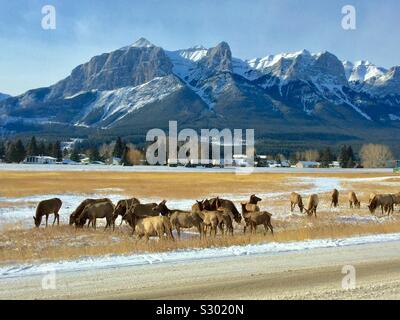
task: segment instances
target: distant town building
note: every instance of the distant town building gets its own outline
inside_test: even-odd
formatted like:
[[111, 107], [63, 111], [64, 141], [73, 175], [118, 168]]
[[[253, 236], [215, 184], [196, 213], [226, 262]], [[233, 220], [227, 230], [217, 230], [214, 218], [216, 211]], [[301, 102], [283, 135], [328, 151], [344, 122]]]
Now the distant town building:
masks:
[[23, 162], [23, 163], [28, 164], [55, 164], [57, 161], [57, 159], [53, 157], [47, 156], [27, 156]]
[[320, 167], [320, 163], [319, 162], [311, 161], [300, 161], [296, 164], [296, 168], [318, 168]]
[[330, 166], [328, 167], [333, 168], [341, 168], [341, 165], [339, 161], [334, 161], [328, 165]]

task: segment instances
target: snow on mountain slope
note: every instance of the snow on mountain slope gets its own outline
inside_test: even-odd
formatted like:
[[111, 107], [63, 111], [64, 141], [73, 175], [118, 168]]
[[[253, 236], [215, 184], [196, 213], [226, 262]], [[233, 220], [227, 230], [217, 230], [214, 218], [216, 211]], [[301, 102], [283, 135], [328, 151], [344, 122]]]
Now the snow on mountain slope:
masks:
[[77, 126], [83, 126], [106, 123], [106, 127], [110, 127], [115, 123], [125, 117], [130, 113], [158, 100], [161, 100], [179, 89], [183, 88], [183, 84], [174, 76], [167, 76], [165, 77], [158, 77], [144, 84], [134, 87], [126, 87], [114, 90], [98, 92], [98, 97], [86, 110], [81, 120], [76, 123]]
[[347, 61], [343, 61], [343, 63], [348, 81], [353, 82], [351, 81], [356, 81], [363, 82], [368, 80], [374, 77], [378, 78], [385, 74], [387, 70], [383, 68], [377, 66], [368, 61], [362, 61], [358, 61], [354, 63]]

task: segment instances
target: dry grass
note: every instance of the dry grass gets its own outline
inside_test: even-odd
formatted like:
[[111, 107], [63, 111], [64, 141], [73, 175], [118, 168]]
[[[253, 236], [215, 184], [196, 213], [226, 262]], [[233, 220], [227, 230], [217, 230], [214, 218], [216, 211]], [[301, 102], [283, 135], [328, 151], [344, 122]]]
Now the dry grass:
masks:
[[[400, 232], [400, 219], [395, 218], [365, 223], [341, 223], [338, 219], [339, 215], [365, 217], [371, 216], [365, 206], [370, 192], [399, 192], [395, 187], [399, 180], [395, 179], [384, 182], [380, 181], [343, 181], [342, 185], [348, 190], [355, 190], [363, 204], [363, 210], [349, 210], [347, 203], [347, 191], [340, 194], [341, 209], [330, 211], [329, 206], [329, 193], [320, 194], [321, 202], [318, 219], [295, 215], [289, 216], [288, 196], [264, 199], [261, 206], [274, 214], [273, 223], [276, 232], [273, 236], [270, 234], [242, 235], [242, 229], [237, 229], [234, 237], [219, 237], [200, 240], [195, 236], [179, 241], [138, 241], [131, 237], [129, 227], [123, 227], [113, 232], [98, 230], [77, 230], [68, 226], [63, 226], [45, 229], [24, 229], [23, 224], [2, 225], [0, 229], [0, 264], [18, 262], [72, 259], [87, 256], [97, 256], [109, 254], [124, 254], [166, 251], [180, 249], [217, 247], [274, 241], [282, 242], [324, 238], [340, 238], [357, 235]], [[228, 195], [233, 193], [243, 195], [273, 193], [288, 193], [294, 190], [306, 190], [308, 185], [292, 185], [292, 178], [310, 177], [310, 174], [298, 174], [260, 173], [244, 176], [227, 173], [164, 173], [100, 172], [0, 172], [0, 197], [28, 197], [33, 195], [73, 193], [85, 194], [102, 193], [99, 189], [119, 188], [122, 198], [128, 195], [140, 198], [179, 199], [199, 199], [222, 194]], [[369, 178], [386, 176], [381, 174], [357, 173], [343, 174], [313, 174], [312, 177]], [[9, 203], [0, 201], [0, 208], [26, 206], [26, 202], [17, 202]], [[70, 212], [62, 211], [61, 215], [66, 216]], [[280, 219], [279, 215], [287, 215]]]
[[132, 237], [128, 228], [124, 227], [114, 232], [99, 230], [95, 231], [87, 229], [80, 230], [67, 226], [54, 227], [46, 229], [14, 230], [5, 231], [0, 236], [0, 264], [6, 264], [19, 262], [46, 261], [52, 261], [78, 258], [88, 256], [100, 256], [110, 254], [126, 254], [152, 252], [162, 252], [179, 249], [200, 248], [221, 247], [252, 244], [264, 242], [283, 242], [330, 238], [341, 238], [358, 235], [375, 234], [383, 234], [400, 232], [400, 221], [393, 221], [381, 223], [354, 225], [337, 223], [328, 225], [311, 218], [309, 223], [295, 229], [284, 229], [278, 227], [274, 235], [269, 233], [265, 235], [261, 230], [256, 234], [243, 234], [238, 229], [234, 236], [225, 236], [209, 237], [201, 240], [196, 236], [186, 239], [173, 241], [163, 240], [151, 240], [147, 242], [143, 240], [137, 240]]

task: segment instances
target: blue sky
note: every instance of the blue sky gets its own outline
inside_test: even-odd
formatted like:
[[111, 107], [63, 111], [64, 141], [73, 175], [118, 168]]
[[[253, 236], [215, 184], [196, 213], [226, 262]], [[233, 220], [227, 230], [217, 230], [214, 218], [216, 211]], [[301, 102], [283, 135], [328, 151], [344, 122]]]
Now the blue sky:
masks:
[[[305, 49], [315, 52], [327, 50], [337, 55], [340, 59], [355, 60], [364, 59], [385, 67], [400, 65], [399, 17], [400, 1], [396, 0], [332, 0], [328, 1], [312, 0], [199, 0], [195, 1], [181, 0], [113, 0], [57, 0], [20, 0], [16, 1], [0, 0], [0, 92], [16, 95], [33, 88], [50, 85], [67, 76], [74, 67], [88, 60], [92, 56], [130, 44], [142, 36], [167, 49], [187, 48], [199, 44], [209, 47], [226, 40], [230, 45], [234, 56], [242, 58], [262, 57], [268, 54]], [[345, 31], [341, 26], [341, 8], [347, 4], [355, 5], [357, 12], [357, 30]], [[55, 5], [57, 16], [57, 29], [50, 31], [41, 29], [42, 7], [48, 4]]]

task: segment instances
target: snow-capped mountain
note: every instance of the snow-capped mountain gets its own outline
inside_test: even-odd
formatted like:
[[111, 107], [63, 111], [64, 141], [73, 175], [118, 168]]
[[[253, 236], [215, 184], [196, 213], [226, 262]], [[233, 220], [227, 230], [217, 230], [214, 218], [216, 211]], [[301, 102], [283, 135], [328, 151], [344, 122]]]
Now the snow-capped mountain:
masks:
[[292, 53], [285, 53], [247, 60], [234, 57], [227, 42], [222, 42], [211, 48], [197, 46], [187, 49], [168, 51], [142, 38], [130, 45], [95, 57], [75, 68], [68, 77], [49, 87], [31, 90], [24, 94], [0, 102], [0, 125], [11, 131], [47, 131], [50, 123], [59, 130], [60, 125], [65, 130], [103, 130], [109, 132], [134, 132], [143, 135], [148, 128], [168, 126], [168, 120], [178, 120], [193, 128], [213, 127], [224, 128], [255, 128], [257, 135], [263, 137], [282, 133], [289, 139], [298, 138], [298, 131], [313, 138], [339, 140], [349, 136], [353, 139], [363, 139], [366, 130], [396, 130], [400, 123], [400, 66], [386, 70], [367, 61], [354, 62], [341, 61], [331, 52], [314, 53], [304, 50]]
[[0, 92], [0, 101], [4, 100], [10, 97], [11, 96]]

